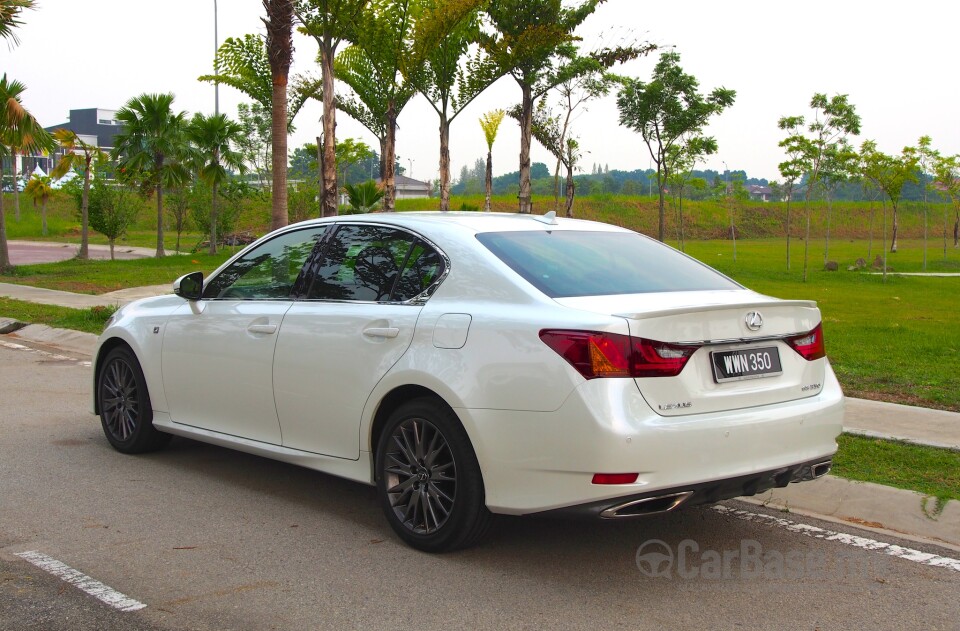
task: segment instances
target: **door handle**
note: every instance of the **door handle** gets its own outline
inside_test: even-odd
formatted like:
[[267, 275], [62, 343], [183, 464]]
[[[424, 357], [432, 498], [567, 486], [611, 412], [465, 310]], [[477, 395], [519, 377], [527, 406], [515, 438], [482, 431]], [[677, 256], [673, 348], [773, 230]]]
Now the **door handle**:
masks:
[[273, 324], [252, 324], [247, 328], [248, 332], [259, 334], [271, 334], [275, 333], [277, 329], [277, 325]]
[[396, 338], [399, 334], [399, 328], [391, 327], [371, 327], [363, 330], [363, 334], [368, 337], [381, 338]]

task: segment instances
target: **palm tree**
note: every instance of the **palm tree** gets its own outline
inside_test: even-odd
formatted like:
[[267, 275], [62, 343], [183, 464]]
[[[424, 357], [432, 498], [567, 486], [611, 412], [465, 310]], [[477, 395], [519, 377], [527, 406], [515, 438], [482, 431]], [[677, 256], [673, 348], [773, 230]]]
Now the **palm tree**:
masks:
[[142, 190], [151, 190], [157, 195], [157, 257], [164, 257], [163, 226], [163, 188], [180, 184], [187, 175], [181, 159], [185, 151], [185, 138], [186, 116], [184, 112], [175, 113], [172, 108], [174, 94], [161, 94], [143, 94], [130, 100], [116, 115], [116, 120], [123, 126], [123, 131], [116, 135], [112, 157], [117, 161], [120, 178], [139, 185]]
[[229, 178], [227, 168], [234, 169], [243, 172], [245, 167], [242, 155], [232, 147], [241, 142], [244, 131], [242, 125], [230, 120], [224, 113], [207, 116], [198, 113], [194, 115], [187, 128], [187, 137], [194, 146], [199, 177], [212, 187], [212, 196], [210, 230], [210, 255], [217, 252], [218, 187]]
[[498, 132], [499, 127], [505, 115], [505, 110], [499, 109], [484, 114], [480, 119], [480, 124], [483, 131], [488, 148], [486, 167], [485, 187], [486, 189], [484, 211], [489, 213], [491, 209], [492, 181], [492, 147]]
[[0, 0], [0, 39], [7, 39], [11, 47], [16, 45], [20, 42], [13, 32], [14, 29], [22, 24], [19, 15], [24, 9], [35, 9], [35, 4], [34, 0]]
[[77, 259], [88, 259], [88, 226], [90, 181], [93, 161], [105, 159], [106, 153], [99, 148], [85, 142], [73, 131], [65, 129], [58, 129], [53, 134], [55, 139], [65, 152], [52, 173], [53, 177], [57, 179], [61, 178], [69, 171], [78, 165], [83, 169], [84, 181], [81, 202], [81, 244], [77, 255]]
[[47, 235], [48, 229], [47, 230], [46, 209], [48, 200], [53, 193], [51, 184], [52, 180], [50, 176], [41, 176], [38, 174], [34, 174], [25, 186], [25, 192], [32, 200], [35, 208], [39, 200], [41, 206], [42, 228], [42, 235]]
[[[19, 217], [19, 204], [18, 189], [16, 185], [17, 171], [16, 159], [19, 153], [39, 153], [53, 149], [54, 145], [52, 138], [23, 106], [20, 98], [26, 88], [23, 84], [15, 80], [8, 80], [5, 73], [0, 81], [0, 157], [8, 155], [13, 158], [14, 200], [17, 220]], [[0, 193], [0, 269], [5, 269], [10, 267], [7, 247], [2, 193]]]

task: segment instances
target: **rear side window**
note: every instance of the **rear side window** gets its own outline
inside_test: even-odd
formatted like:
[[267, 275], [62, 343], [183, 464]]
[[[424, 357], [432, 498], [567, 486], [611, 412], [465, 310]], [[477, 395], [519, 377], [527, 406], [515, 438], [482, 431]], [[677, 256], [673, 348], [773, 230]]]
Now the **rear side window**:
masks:
[[506, 264], [545, 294], [552, 298], [682, 291], [742, 289], [740, 285], [703, 264], [656, 241], [635, 233], [570, 231], [522, 231], [478, 234], [477, 239]]

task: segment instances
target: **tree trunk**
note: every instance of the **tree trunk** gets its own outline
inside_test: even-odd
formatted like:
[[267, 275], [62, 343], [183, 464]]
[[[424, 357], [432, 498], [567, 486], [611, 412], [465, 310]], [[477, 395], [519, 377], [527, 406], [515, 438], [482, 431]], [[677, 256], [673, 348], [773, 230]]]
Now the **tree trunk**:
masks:
[[[450, 210], [450, 162], [449, 139], [449, 128], [450, 124], [446, 117], [445, 112], [440, 115], [440, 160], [439, 164], [440, 176], [440, 211], [446, 212]], [[487, 180], [488, 184], [487, 193], [487, 206], [486, 210], [489, 211], [489, 196], [491, 176], [491, 159], [488, 151], [487, 174]]]
[[322, 173], [321, 216], [337, 216], [339, 207], [336, 156], [335, 152], [336, 142], [336, 112], [334, 74], [334, 44], [329, 36], [325, 36], [323, 44], [320, 49], [323, 98], [323, 150]]
[[679, 233], [680, 237], [679, 239], [680, 251], [685, 252], [685, 243], [684, 222], [682, 206], [683, 194], [681, 189], [678, 197]]
[[892, 223], [891, 244], [890, 253], [896, 253], [898, 244], [897, 242], [898, 236], [898, 204], [892, 202]]
[[521, 117], [520, 121], [521, 129], [521, 135], [519, 165], [519, 187], [518, 200], [520, 213], [530, 214], [533, 210], [532, 206], [531, 183], [531, 161], [530, 156], [532, 132], [532, 121], [533, 101], [531, 85], [521, 84], [522, 92]]
[[384, 159], [384, 170], [385, 174], [383, 179], [384, 189], [384, 202], [383, 207], [385, 212], [393, 212], [395, 209], [395, 197], [396, 193], [395, 178], [395, 145], [396, 125], [397, 113], [396, 115], [395, 103], [391, 100], [388, 104], [386, 116], [386, 141], [385, 145], [386, 149]]
[[157, 220], [158, 224], [157, 231], [157, 247], [155, 256], [158, 258], [165, 256], [164, 243], [163, 212], [162, 198], [163, 192], [162, 185], [157, 185], [156, 189], [157, 203]]
[[868, 250], [868, 254], [867, 261], [869, 262], [872, 257], [872, 244], [874, 231], [875, 213], [875, 209], [873, 201], [871, 201], [870, 208], [870, 222], [869, 233]]
[[492, 150], [488, 150], [485, 174], [485, 197], [484, 212], [491, 212], [492, 180]]
[[960, 211], [958, 211], [956, 215], [956, 220], [955, 220], [953, 232], [954, 236], [954, 248], [958, 248], [958, 238], [960, 238]]
[[18, 158], [16, 151], [12, 152], [12, 165], [13, 185], [14, 203], [15, 219], [18, 223], [21, 219], [19, 199], [18, 170], [17, 162]]
[[386, 136], [379, 138], [380, 147], [379, 164], [379, 177], [381, 182], [381, 186], [383, 186], [386, 178], [386, 164], [387, 142]]
[[658, 189], [658, 238], [661, 242], [665, 242], [665, 184], [666, 186], [665, 178], [662, 178], [658, 169], [657, 185]]
[[48, 197], [44, 196], [41, 201], [41, 211], [42, 225], [41, 227], [43, 236], [46, 236], [48, 232], [47, 219], [46, 211], [47, 207], [47, 198]]
[[111, 261], [115, 260], [114, 251], [114, 249], [115, 239], [110, 238], [109, 241], [110, 253], [110, 257]]
[[803, 277], [802, 278], [803, 282], [807, 282], [808, 264], [809, 241], [810, 231], [810, 192], [812, 187], [808, 185], [806, 194], [804, 211], [806, 223], [806, 229], [804, 243]]
[[573, 205], [575, 194], [575, 183], [573, 175], [573, 166], [567, 166], [566, 185], [565, 208], [565, 215], [568, 217], [573, 217]]
[[832, 198], [828, 190], [827, 195], [827, 207], [826, 228], [825, 239], [824, 262], [825, 267], [829, 259], [829, 248], [832, 207]]
[[886, 211], [885, 198], [882, 202], [883, 211], [882, 216], [882, 240], [883, 262], [883, 268], [882, 273], [884, 282], [886, 281], [887, 271], [887, 261], [886, 238]]
[[84, 184], [81, 201], [81, 242], [77, 257], [78, 259], [85, 260], [89, 258], [88, 252], [89, 234], [89, 197], [92, 155], [87, 155], [85, 159]]
[[214, 181], [212, 185], [211, 215], [210, 219], [211, 223], [210, 228], [210, 241], [209, 252], [212, 256], [217, 253], [217, 240], [218, 236], [217, 232], [218, 210], [218, 184]]
[[[2, 186], [0, 186], [0, 271], [5, 271], [11, 267], [10, 263], [5, 225], [4, 198], [4, 194], [2, 190]], [[2, 160], [0, 160], [0, 184], [2, 184], [3, 169], [2, 168]]]
[[558, 158], [556, 164], [554, 174], [554, 209], [555, 211], [559, 210], [559, 196], [560, 192], [559, 179], [559, 173], [562, 159]]
[[287, 73], [278, 74], [273, 77], [272, 96], [272, 174], [273, 178], [271, 224], [273, 230], [287, 225], [289, 221], [288, 209], [287, 168]]
[[791, 267], [791, 211], [790, 206], [792, 195], [792, 191], [787, 195], [786, 206], [786, 225], [785, 229], [786, 233], [786, 247], [787, 245], [786, 256], [787, 270], [790, 271]]

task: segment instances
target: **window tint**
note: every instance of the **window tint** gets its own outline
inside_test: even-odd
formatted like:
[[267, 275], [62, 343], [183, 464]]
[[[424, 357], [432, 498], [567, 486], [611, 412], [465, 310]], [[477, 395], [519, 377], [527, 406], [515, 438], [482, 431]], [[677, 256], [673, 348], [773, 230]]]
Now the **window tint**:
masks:
[[307, 258], [327, 227], [316, 227], [283, 234], [251, 250], [235, 261], [209, 282], [203, 293], [203, 298], [216, 299], [285, 299], [290, 297], [294, 285]]
[[400, 230], [377, 226], [346, 225], [339, 228], [325, 244], [315, 269], [315, 277], [307, 295], [307, 299], [322, 299], [372, 301], [405, 301], [418, 295], [438, 277], [443, 268], [442, 259], [436, 252], [413, 235]]
[[708, 267], [658, 242], [635, 233], [559, 231], [530, 231], [477, 234], [478, 240], [505, 263], [545, 294], [553, 298], [584, 296], [703, 290], [733, 290], [741, 286]]

